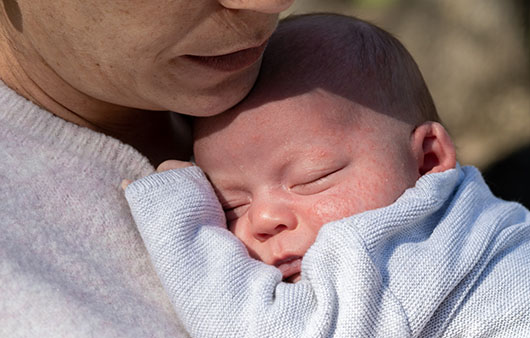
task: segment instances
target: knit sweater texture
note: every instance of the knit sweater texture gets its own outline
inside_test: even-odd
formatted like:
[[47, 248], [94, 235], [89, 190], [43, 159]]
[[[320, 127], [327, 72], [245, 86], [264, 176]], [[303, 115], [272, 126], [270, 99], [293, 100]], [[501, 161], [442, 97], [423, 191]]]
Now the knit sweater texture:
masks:
[[137, 178], [155, 171], [147, 159], [131, 147], [117, 140], [67, 122], [34, 105], [0, 82], [0, 337], [187, 337], [151, 264], [120, 187], [122, 178]]
[[494, 197], [474, 167], [459, 167], [441, 173], [424, 175], [393, 204], [324, 225], [302, 261], [302, 280], [295, 284], [284, 283], [279, 269], [250, 258], [243, 244], [226, 229], [223, 211], [204, 175], [197, 166], [152, 175], [135, 182], [127, 188], [126, 195], [135, 219], [159, 275], [179, 315], [192, 336], [199, 337], [465, 337], [530, 337], [530, 212], [519, 204], [506, 202]]

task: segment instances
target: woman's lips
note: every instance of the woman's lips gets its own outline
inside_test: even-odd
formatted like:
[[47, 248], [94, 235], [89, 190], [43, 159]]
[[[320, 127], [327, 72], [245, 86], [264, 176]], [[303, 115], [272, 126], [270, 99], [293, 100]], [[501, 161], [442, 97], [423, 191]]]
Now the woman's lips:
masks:
[[209, 68], [216, 69], [216, 70], [229, 72], [239, 70], [247, 67], [257, 62], [263, 53], [268, 41], [267, 41], [259, 46], [242, 50], [227, 54], [214, 56], [185, 55], [183, 57], [193, 62]]
[[282, 274], [283, 280], [287, 282], [294, 283], [300, 280], [300, 276], [302, 260], [302, 257], [294, 256], [282, 260], [274, 264], [278, 268]]

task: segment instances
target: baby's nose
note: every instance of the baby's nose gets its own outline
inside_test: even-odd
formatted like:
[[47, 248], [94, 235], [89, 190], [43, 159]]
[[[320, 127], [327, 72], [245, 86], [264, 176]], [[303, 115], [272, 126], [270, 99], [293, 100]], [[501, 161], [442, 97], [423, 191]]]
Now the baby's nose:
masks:
[[251, 226], [252, 235], [258, 240], [262, 242], [286, 230], [294, 230], [297, 225], [297, 220], [293, 211], [288, 206], [282, 206], [280, 202], [272, 203], [254, 201], [249, 211], [249, 218]]

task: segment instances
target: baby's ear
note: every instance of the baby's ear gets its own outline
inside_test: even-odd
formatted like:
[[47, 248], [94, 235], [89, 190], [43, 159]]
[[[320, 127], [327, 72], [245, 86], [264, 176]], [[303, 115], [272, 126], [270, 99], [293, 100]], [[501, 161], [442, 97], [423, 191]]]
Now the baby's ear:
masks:
[[449, 169], [455, 168], [456, 164], [456, 154], [454, 145], [447, 131], [440, 123], [429, 121], [417, 126], [412, 133], [411, 138], [411, 144], [413, 153], [417, 161], [419, 175], [421, 176], [430, 173], [442, 172]]

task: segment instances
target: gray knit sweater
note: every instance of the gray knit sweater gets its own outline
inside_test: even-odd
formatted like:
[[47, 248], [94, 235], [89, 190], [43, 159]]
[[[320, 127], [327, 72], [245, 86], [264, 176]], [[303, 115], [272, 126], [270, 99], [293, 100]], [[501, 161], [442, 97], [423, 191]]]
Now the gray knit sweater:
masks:
[[0, 337], [181, 337], [186, 336], [150, 263], [142, 241], [133, 222], [119, 185], [123, 178], [137, 178], [153, 172], [153, 168], [144, 157], [132, 148], [114, 139], [64, 121], [39, 108], [15, 93], [0, 82]]
[[225, 227], [222, 209], [206, 179], [197, 166], [148, 176], [130, 185], [126, 192], [132, 211], [157, 270], [179, 314], [192, 336], [202, 337], [303, 338], [324, 337], [530, 337], [530, 212], [519, 204], [502, 201], [492, 196], [478, 171], [470, 166], [421, 177], [414, 188], [408, 189], [393, 205], [363, 213], [324, 225], [302, 262], [302, 280], [296, 284], [282, 283], [280, 270], [250, 258], [245, 248]]

